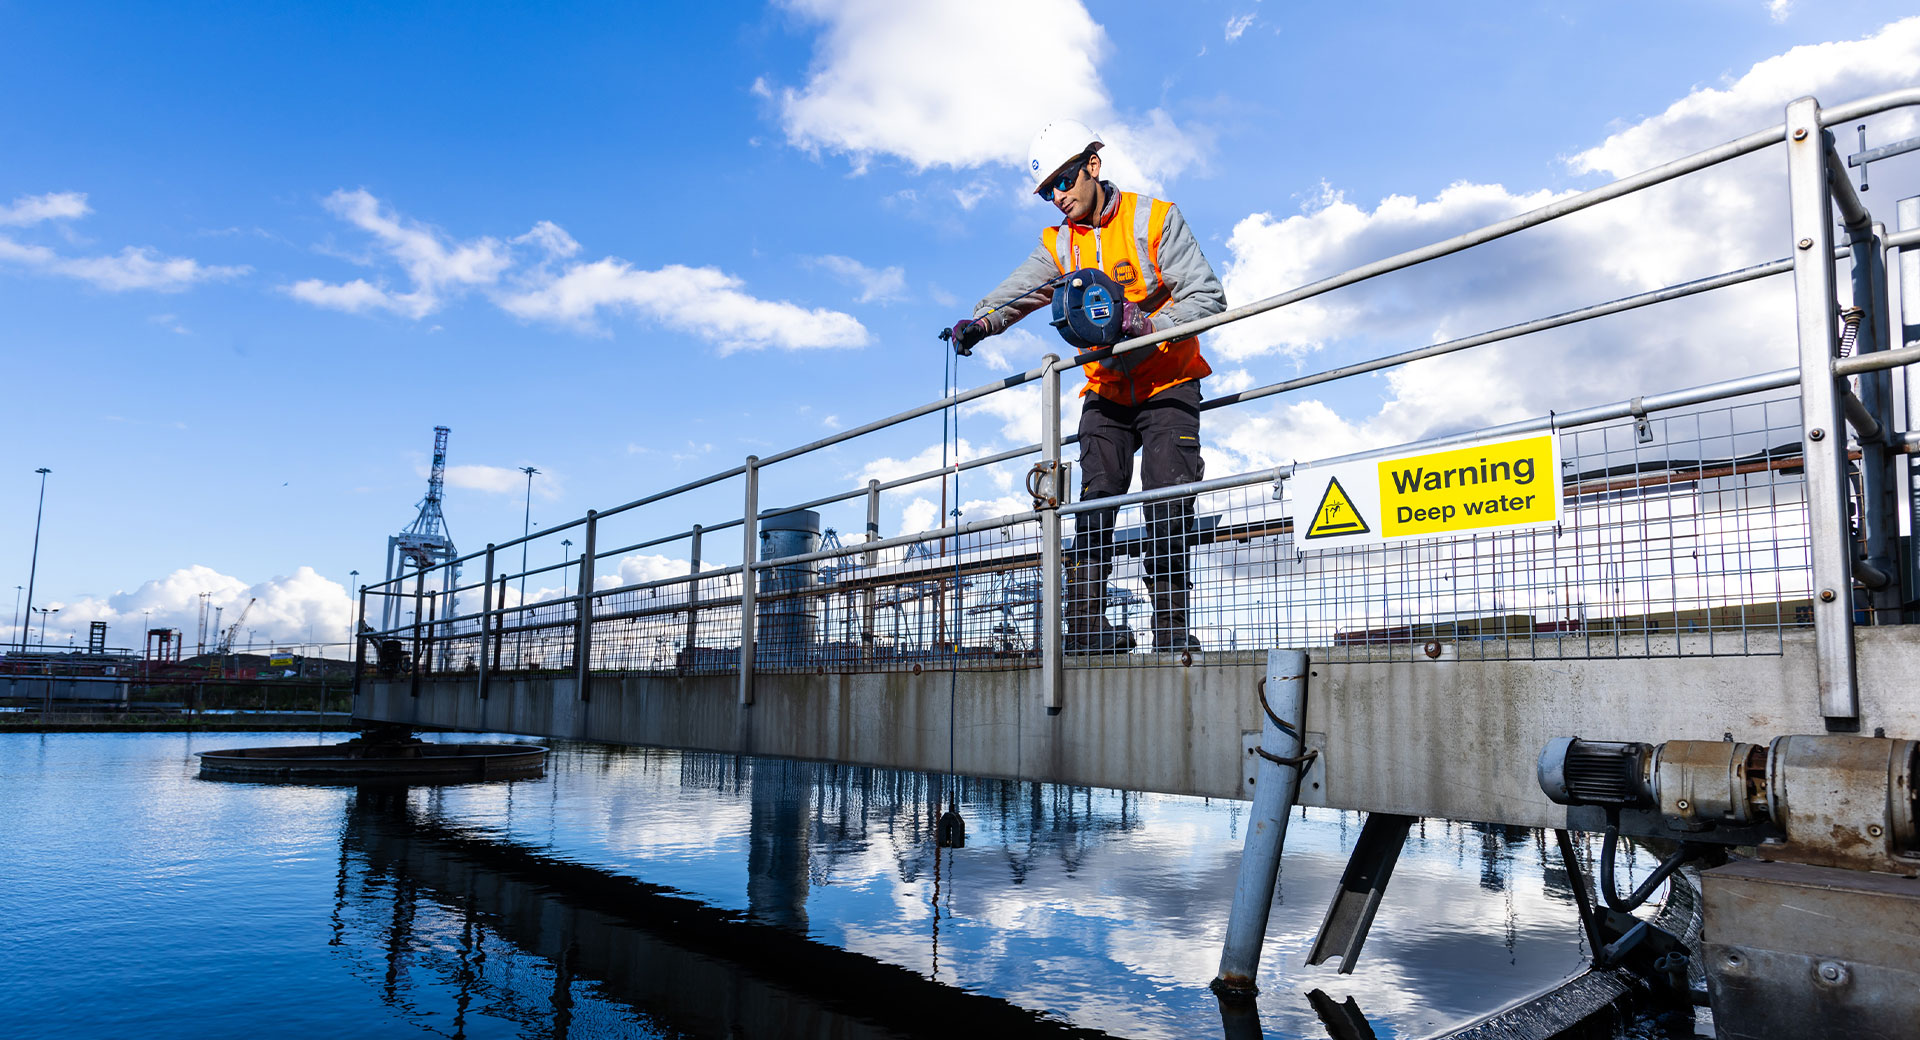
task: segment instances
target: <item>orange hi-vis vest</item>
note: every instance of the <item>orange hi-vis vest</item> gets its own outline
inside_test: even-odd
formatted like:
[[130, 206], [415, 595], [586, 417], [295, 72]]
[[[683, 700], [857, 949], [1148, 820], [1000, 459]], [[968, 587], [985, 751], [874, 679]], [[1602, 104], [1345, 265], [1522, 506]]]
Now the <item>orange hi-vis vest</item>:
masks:
[[[1062, 273], [1096, 266], [1124, 287], [1126, 299], [1153, 315], [1170, 301], [1172, 293], [1162, 277], [1159, 261], [1160, 239], [1172, 204], [1131, 192], [1119, 192], [1109, 218], [1098, 228], [1065, 223], [1042, 231], [1041, 241]], [[1172, 386], [1211, 375], [1211, 368], [1200, 353], [1197, 337], [1188, 337], [1100, 362], [1083, 364], [1088, 390], [1122, 404], [1133, 406]], [[1141, 242], [1146, 243], [1146, 254], [1141, 255]]]

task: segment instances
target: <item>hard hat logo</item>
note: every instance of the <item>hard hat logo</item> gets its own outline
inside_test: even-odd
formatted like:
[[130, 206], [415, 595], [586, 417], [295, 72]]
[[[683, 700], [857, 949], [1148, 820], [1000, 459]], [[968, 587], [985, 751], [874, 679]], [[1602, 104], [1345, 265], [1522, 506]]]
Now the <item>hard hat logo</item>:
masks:
[[1083, 156], [1099, 150], [1104, 144], [1100, 136], [1078, 120], [1057, 120], [1044, 126], [1032, 141], [1029, 151], [1029, 166], [1037, 181], [1036, 193], [1045, 187], [1055, 174]]

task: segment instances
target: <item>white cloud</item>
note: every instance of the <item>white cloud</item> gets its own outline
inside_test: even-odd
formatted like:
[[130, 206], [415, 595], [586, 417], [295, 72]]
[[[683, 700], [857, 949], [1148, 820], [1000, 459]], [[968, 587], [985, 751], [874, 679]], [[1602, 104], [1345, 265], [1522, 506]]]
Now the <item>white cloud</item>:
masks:
[[[347, 588], [302, 565], [294, 573], [251, 584], [203, 565], [193, 565], [144, 583], [133, 590], [48, 604], [60, 610], [53, 620], [51, 641], [71, 634], [83, 638], [91, 621], [107, 621], [109, 645], [138, 648], [144, 644], [143, 627], [180, 629], [189, 641], [187, 652], [192, 653], [199, 630], [200, 593], [207, 592], [209, 608], [222, 608], [220, 623], [225, 628], [246, 617], [235, 637], [244, 646], [251, 632], [257, 646], [318, 642], [339, 644], [348, 640], [356, 606]], [[344, 647], [329, 648], [329, 656], [346, 656]], [[208, 633], [208, 643], [216, 642], [217, 634]], [[249, 611], [248, 600], [257, 600]]]
[[[528, 486], [527, 475], [520, 468], [473, 464], [448, 466], [444, 476], [448, 486], [491, 493], [524, 496]], [[552, 473], [541, 471], [533, 475], [532, 486], [533, 493], [546, 500], [558, 499], [562, 491], [560, 479]], [[427, 469], [423, 466], [418, 470], [421, 476], [427, 476]]]
[[[1316, 368], [1423, 345], [1788, 255], [1782, 152], [1777, 148], [1472, 250], [1235, 324], [1210, 337], [1208, 350], [1218, 360], [1244, 363], [1273, 355]], [[1209, 451], [1228, 472], [1396, 442], [1789, 365], [1793, 349], [1792, 284], [1779, 278], [1401, 367], [1369, 381], [1347, 381], [1308, 399], [1299, 395], [1208, 413]], [[1920, 61], [1920, 19], [1908, 19], [1868, 39], [1795, 48], [1719, 88], [1702, 88], [1568, 160], [1575, 172], [1621, 177], [1781, 121], [1787, 100], [1808, 93], [1834, 103], [1907, 85]], [[1242, 304], [1546, 204], [1559, 194], [1458, 182], [1428, 200], [1393, 195], [1369, 209], [1328, 188], [1305, 212], [1285, 217], [1256, 212], [1233, 228], [1223, 277], [1231, 303]], [[1881, 116], [1878, 137], [1895, 140], [1914, 132], [1913, 115]], [[1263, 384], [1290, 374], [1260, 365], [1256, 379]]]
[[85, 192], [62, 192], [18, 197], [9, 205], [0, 207], [0, 226], [25, 226], [48, 220], [63, 219], [76, 219], [91, 212]]
[[[554, 266], [581, 253], [581, 244], [551, 220], [538, 221], [528, 232], [503, 241], [488, 235], [462, 240], [399, 213], [364, 190], [337, 190], [325, 200], [326, 209], [368, 234], [408, 283], [404, 289], [390, 287], [383, 278], [357, 278], [340, 284], [308, 278], [281, 287], [282, 292], [313, 306], [359, 314], [386, 312], [417, 320], [435, 312], [460, 295], [477, 291], [514, 316], [597, 332], [601, 310], [632, 313], [715, 343], [722, 353], [772, 346], [788, 349], [864, 346], [867, 329], [847, 313], [757, 298], [744, 291], [741, 279], [714, 268], [670, 264], [656, 270], [639, 269], [618, 257]], [[898, 268], [880, 272], [879, 292], [891, 292], [903, 283]], [[515, 257], [515, 245], [539, 254], [530, 261]]]
[[1767, 9], [1770, 19], [1776, 23], [1784, 23], [1790, 15], [1793, 0], [1767, 0]]
[[1224, 36], [1226, 41], [1231, 42], [1241, 37], [1254, 22], [1258, 13], [1250, 12], [1245, 14], [1230, 17], [1224, 27]]
[[383, 310], [401, 314], [411, 314], [414, 308], [396, 296], [361, 279], [341, 284], [326, 283], [318, 279], [307, 279], [284, 287], [284, 291], [295, 298], [315, 306], [358, 314], [374, 310]]
[[[331, 285], [315, 280], [302, 281], [287, 289], [297, 298], [316, 305], [357, 313], [380, 308], [417, 319], [439, 310], [450, 294], [497, 283], [512, 261], [507, 245], [488, 235], [461, 242], [436, 229], [401, 216], [362, 188], [352, 191], [336, 190], [322, 203], [330, 212], [373, 236], [386, 254], [403, 268], [411, 284], [411, 290], [402, 294], [358, 280], [342, 285]], [[544, 221], [520, 240], [550, 242], [546, 229], [559, 230]]]
[[890, 266], [883, 269], [874, 269], [851, 258], [837, 255], [824, 255], [811, 258], [807, 261], [810, 265], [826, 271], [839, 281], [859, 291], [857, 303], [882, 302], [896, 302], [906, 298], [904, 268], [897, 266]]
[[[859, 172], [876, 156], [894, 156], [921, 170], [931, 167], [1024, 166], [1030, 137], [1049, 119], [1076, 118], [1105, 134], [1108, 175], [1124, 187], [1153, 191], [1192, 162], [1202, 143], [1183, 136], [1164, 112], [1154, 110], [1139, 127], [1116, 112], [1098, 67], [1111, 48], [1106, 33], [1079, 0], [980, 0], [967, 4], [904, 4], [878, 0], [785, 0], [787, 8], [822, 26], [806, 85], [777, 92], [787, 142], [803, 150], [843, 153]], [[981, 53], [989, 54], [993, 70], [1019, 70], [1017, 75], [982, 69]]]
[[635, 313], [715, 343], [721, 354], [770, 346], [793, 349], [865, 346], [869, 338], [866, 328], [850, 315], [821, 308], [809, 309], [789, 302], [762, 300], [741, 291], [742, 281], [713, 267], [693, 268], [675, 264], [654, 271], [635, 269], [625, 261], [610, 258], [569, 266], [563, 275], [524, 291], [500, 296], [496, 302], [510, 313], [523, 318], [549, 321], [591, 330], [602, 309]]
[[0, 261], [8, 261], [49, 273], [71, 277], [111, 291], [150, 289], [165, 292], [181, 291], [199, 282], [237, 277], [250, 269], [244, 266], [205, 266], [190, 258], [168, 258], [144, 247], [125, 247], [119, 254], [93, 257], [62, 257], [46, 247], [21, 244], [0, 236]]
[[[190, 258], [165, 256], [148, 247], [127, 246], [114, 254], [85, 257], [65, 256], [48, 247], [0, 236], [0, 260], [44, 273], [72, 278], [112, 292], [142, 289], [176, 293], [201, 282], [234, 278], [249, 272], [249, 267], [206, 265]], [[84, 193], [66, 192], [19, 197], [0, 210], [0, 226], [27, 226], [51, 220], [77, 219], [91, 212]]]

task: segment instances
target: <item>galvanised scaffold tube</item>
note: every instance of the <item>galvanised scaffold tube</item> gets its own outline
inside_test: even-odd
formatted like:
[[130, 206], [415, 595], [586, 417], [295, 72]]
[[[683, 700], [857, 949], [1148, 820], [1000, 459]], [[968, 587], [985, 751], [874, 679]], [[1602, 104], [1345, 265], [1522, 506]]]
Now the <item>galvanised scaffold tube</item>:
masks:
[[1264, 755], [1250, 755], [1243, 767], [1254, 769], [1252, 807], [1219, 971], [1211, 986], [1219, 995], [1250, 997], [1259, 991], [1255, 980], [1272, 904], [1289, 815], [1296, 802], [1300, 778], [1307, 765], [1301, 762], [1309, 660], [1305, 650], [1271, 649], [1261, 697], [1264, 720], [1259, 749]]

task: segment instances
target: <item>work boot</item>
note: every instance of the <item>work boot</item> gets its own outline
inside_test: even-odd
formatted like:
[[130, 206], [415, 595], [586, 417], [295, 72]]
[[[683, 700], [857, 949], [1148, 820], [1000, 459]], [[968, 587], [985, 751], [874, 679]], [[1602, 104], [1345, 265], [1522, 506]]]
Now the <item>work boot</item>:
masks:
[[1200, 641], [1190, 633], [1188, 626], [1188, 593], [1187, 582], [1184, 576], [1177, 578], [1159, 578], [1150, 582], [1153, 619], [1153, 651], [1158, 652], [1198, 652], [1201, 648]]
[[1131, 631], [1124, 627], [1111, 625], [1106, 616], [1107, 584], [1111, 564], [1090, 562], [1068, 563], [1066, 570], [1066, 637], [1063, 649], [1070, 654], [1114, 654], [1133, 650], [1136, 644]]

